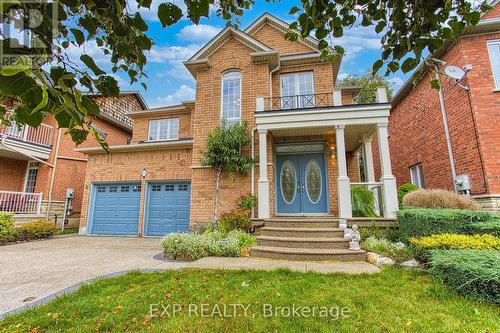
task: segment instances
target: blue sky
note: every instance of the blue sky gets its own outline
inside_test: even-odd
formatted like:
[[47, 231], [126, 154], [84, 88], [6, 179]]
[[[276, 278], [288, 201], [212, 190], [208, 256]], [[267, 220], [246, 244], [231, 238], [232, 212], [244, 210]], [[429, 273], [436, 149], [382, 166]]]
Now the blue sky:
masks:
[[[225, 22], [212, 13], [210, 19], [202, 19], [199, 26], [191, 24], [189, 20], [183, 19], [172, 27], [162, 29], [156, 15], [158, 5], [165, 1], [153, 0], [150, 11], [141, 8], [141, 13], [148, 23], [149, 27], [148, 35], [154, 40], [156, 44], [148, 55], [148, 62], [146, 70], [149, 77], [144, 80], [148, 87], [147, 91], [137, 84], [130, 86], [126, 79], [126, 75], [120, 74], [116, 76], [122, 90], [137, 90], [142, 93], [150, 107], [156, 107], [178, 103], [183, 100], [193, 99], [195, 91], [195, 81], [183, 65], [182, 61], [186, 60], [207, 42], [225, 26]], [[346, 52], [340, 70], [339, 79], [347, 74], [359, 75], [367, 72], [374, 61], [378, 59], [380, 52], [380, 39], [371, 28], [355, 26], [340, 39], [334, 41], [345, 48]], [[283, 1], [275, 3], [269, 3], [257, 0], [257, 4], [250, 10], [245, 12], [241, 18], [241, 29], [245, 28], [266, 11], [290, 23], [295, 18], [287, 13], [293, 5], [300, 5], [299, 1]], [[97, 63], [104, 67], [107, 61], [106, 57], [102, 55], [95, 45], [91, 44], [85, 47], [85, 52], [93, 56]], [[402, 84], [405, 78], [402, 73], [388, 78], [396, 92]], [[131, 8], [135, 9], [136, 0], [130, 0]], [[182, 1], [171, 1], [183, 5]], [[74, 50], [76, 54], [82, 50]]]

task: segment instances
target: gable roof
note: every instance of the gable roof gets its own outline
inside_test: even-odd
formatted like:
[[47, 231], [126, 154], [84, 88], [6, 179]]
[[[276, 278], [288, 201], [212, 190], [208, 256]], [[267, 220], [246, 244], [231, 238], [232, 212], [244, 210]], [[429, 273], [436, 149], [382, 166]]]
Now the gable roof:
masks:
[[[252, 36], [264, 26], [267, 24], [283, 33], [289, 32], [289, 24], [277, 17], [266, 12], [263, 14], [249, 26], [244, 30], [245, 33]], [[303, 39], [299, 39], [298, 42], [302, 43], [310, 48], [314, 51], [319, 52], [318, 43], [320, 42], [315, 38], [310, 36]]]

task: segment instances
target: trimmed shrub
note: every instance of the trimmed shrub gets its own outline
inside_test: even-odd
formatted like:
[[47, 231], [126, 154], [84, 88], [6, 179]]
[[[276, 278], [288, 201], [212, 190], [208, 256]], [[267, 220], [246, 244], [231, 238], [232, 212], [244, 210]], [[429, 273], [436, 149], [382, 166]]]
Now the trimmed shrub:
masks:
[[250, 211], [252, 208], [256, 207], [257, 201], [257, 197], [254, 195], [249, 195], [245, 196], [242, 196], [240, 200], [240, 208]]
[[480, 210], [480, 205], [469, 197], [445, 190], [437, 189], [433, 189], [429, 190], [421, 190], [408, 193], [404, 198], [402, 204], [404, 207], [415, 208], [436, 208], [459, 209], [472, 210], [476, 211]]
[[410, 238], [410, 243], [415, 247], [416, 257], [419, 261], [428, 262], [429, 260], [428, 251], [438, 249], [479, 249], [493, 251], [500, 251], [500, 238], [490, 235], [471, 235], [449, 234], [439, 234], [418, 238]]
[[416, 237], [429, 236], [435, 234], [451, 233], [454, 234], [467, 234], [474, 230], [478, 230], [476, 224], [493, 221], [496, 217], [491, 213], [480, 211], [457, 210], [451, 209], [405, 209], [397, 212], [397, 218], [399, 226], [401, 238], [403, 240], [407, 240], [412, 237]]
[[353, 215], [355, 217], [377, 217], [376, 213], [375, 215], [374, 197], [373, 193], [364, 187], [362, 186], [353, 186], [351, 190]]
[[56, 226], [52, 222], [44, 220], [37, 220], [24, 224], [20, 226], [16, 230], [16, 241], [27, 241], [37, 239], [46, 238], [54, 235], [57, 231]]
[[396, 226], [383, 226], [376, 222], [372, 222], [367, 226], [363, 226], [359, 227], [360, 236], [362, 241], [370, 237], [381, 239], [387, 239], [391, 241], [399, 241], [399, 228]]
[[412, 258], [413, 254], [411, 248], [407, 247], [404, 243], [400, 242], [392, 242], [386, 239], [380, 239], [369, 237], [363, 242], [363, 246], [367, 251], [374, 252], [381, 255], [388, 257], [395, 260], [396, 262], [400, 262], [408, 260]]
[[485, 250], [433, 250], [431, 253], [431, 264], [430, 273], [441, 280], [447, 287], [456, 291], [462, 294], [466, 294], [474, 297], [478, 297], [500, 305], [500, 257], [499, 253]]
[[217, 230], [225, 234], [233, 230], [239, 229], [240, 230], [250, 231], [251, 227], [251, 223], [246, 210], [240, 209], [236, 209], [228, 213], [223, 215], [217, 222]]
[[255, 245], [255, 237], [240, 230], [233, 230], [226, 234], [219, 232], [214, 232], [208, 231], [202, 234], [173, 233], [166, 236], [162, 243], [164, 251], [170, 255], [179, 259], [195, 260], [210, 255], [216, 256], [235, 257], [240, 256], [251, 246]]
[[489, 234], [493, 235], [497, 237], [500, 237], [500, 218], [494, 218], [494, 219], [482, 222], [477, 222], [468, 224], [464, 226], [464, 230], [469, 234]]
[[408, 193], [419, 190], [419, 188], [415, 185], [411, 183], [405, 183], [399, 186], [397, 191], [398, 197], [399, 206], [401, 207], [403, 202], [403, 199]]
[[0, 213], [0, 237], [4, 237], [10, 234], [14, 231], [15, 227], [14, 216], [13, 214], [5, 213]]

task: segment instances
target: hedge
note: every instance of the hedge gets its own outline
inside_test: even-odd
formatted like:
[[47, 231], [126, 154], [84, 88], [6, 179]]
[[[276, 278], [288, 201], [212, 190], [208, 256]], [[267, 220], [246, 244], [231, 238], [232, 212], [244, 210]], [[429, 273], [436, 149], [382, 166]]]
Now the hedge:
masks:
[[412, 237], [419, 237], [445, 233], [460, 234], [490, 233], [487, 231], [496, 230], [493, 234], [497, 234], [499, 230], [496, 226], [498, 221], [496, 216], [488, 212], [450, 209], [404, 209], [397, 212], [397, 218], [400, 230], [400, 235], [403, 240], [407, 240]]
[[431, 253], [431, 264], [430, 273], [441, 280], [447, 287], [456, 291], [462, 294], [466, 294], [474, 297], [478, 297], [500, 305], [500, 256], [498, 251], [478, 250], [433, 250]]
[[29, 241], [37, 239], [47, 238], [53, 236], [57, 231], [56, 227], [52, 222], [43, 220], [36, 220], [24, 224], [18, 227], [8, 229], [8, 232], [4, 232], [0, 233], [0, 244]]

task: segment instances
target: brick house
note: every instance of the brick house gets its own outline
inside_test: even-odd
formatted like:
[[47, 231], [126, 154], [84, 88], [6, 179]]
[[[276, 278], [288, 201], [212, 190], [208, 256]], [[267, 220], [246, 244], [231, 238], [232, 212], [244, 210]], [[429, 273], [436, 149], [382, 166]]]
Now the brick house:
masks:
[[[336, 223], [343, 228], [352, 218], [351, 189], [352, 183], [369, 188], [376, 193], [377, 208], [382, 218], [392, 219], [397, 208], [396, 182], [392, 175], [387, 136], [387, 127], [390, 108], [384, 87], [372, 92], [372, 100], [358, 104], [359, 88], [337, 88], [335, 84], [341, 60], [338, 56], [333, 63], [321, 62], [316, 39], [309, 37], [294, 43], [283, 39], [289, 25], [274, 16], [264, 14], [244, 30], [227, 27], [184, 63], [197, 82], [195, 101], [187, 101], [177, 105], [141, 111], [128, 114], [135, 121], [131, 144], [112, 146], [110, 155], [99, 148], [78, 148], [88, 156], [80, 230], [81, 234], [110, 234], [144, 236], [162, 236], [169, 232], [186, 231], [199, 224], [211, 221], [215, 186], [215, 170], [201, 165], [201, 158], [209, 133], [225, 119], [228, 123], [247, 122], [253, 138], [251, 147], [247, 152], [260, 160], [247, 176], [224, 176], [221, 183], [218, 212], [222, 214], [236, 208], [242, 196], [252, 194], [259, 198], [254, 217], [268, 221], [284, 216], [337, 218]], [[375, 179], [373, 159], [368, 148], [362, 173], [367, 175], [367, 182], [361, 183], [357, 152], [361, 146], [371, 147], [371, 136], [377, 136], [380, 146], [383, 175], [379, 180]]]
[[[57, 124], [53, 115], [45, 118], [43, 123], [36, 129], [26, 126], [20, 130], [14, 126], [8, 127], [0, 125], [0, 211], [15, 212], [16, 223], [21, 223], [39, 218], [54, 220], [57, 214], [58, 222], [62, 221], [66, 199], [66, 192], [68, 188], [73, 189], [74, 193], [70, 213], [69, 225], [78, 226], [80, 216], [87, 159], [85, 155], [75, 151], [75, 145], [70, 136], [64, 134], [64, 129], [57, 129]], [[92, 97], [100, 105], [102, 112], [100, 117], [94, 121], [95, 125], [107, 134], [107, 142], [112, 145], [127, 143], [131, 137], [133, 121], [125, 114], [148, 108], [139, 92], [122, 93], [119, 97], [103, 97], [96, 95]], [[99, 145], [93, 138], [89, 138], [81, 147], [94, 147]]]
[[[445, 62], [444, 67], [451, 65], [470, 69], [459, 84], [445, 75], [440, 75], [455, 167], [457, 176], [466, 175], [470, 181], [470, 194], [486, 209], [500, 212], [500, 8], [499, 1], [493, 1], [494, 9], [483, 16], [477, 26], [467, 29], [457, 42], [433, 56]], [[415, 86], [411, 77], [394, 98], [389, 123], [389, 141], [393, 164], [393, 171], [399, 185], [408, 182], [412, 182], [420, 187], [453, 190], [454, 186], [438, 92], [430, 87], [429, 81], [434, 78], [434, 73], [426, 73]], [[464, 90], [460, 85], [469, 88]]]

